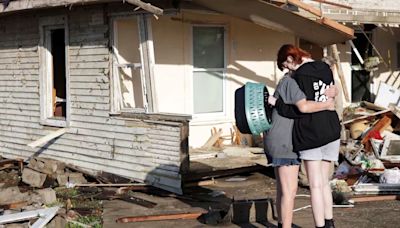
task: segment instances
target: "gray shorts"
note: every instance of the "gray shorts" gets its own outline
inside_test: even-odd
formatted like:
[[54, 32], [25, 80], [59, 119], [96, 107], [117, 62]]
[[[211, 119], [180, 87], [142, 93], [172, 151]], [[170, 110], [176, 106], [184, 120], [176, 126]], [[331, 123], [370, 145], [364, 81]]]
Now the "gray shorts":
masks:
[[333, 161], [337, 161], [338, 159], [339, 150], [340, 144], [340, 139], [339, 139], [320, 147], [307, 150], [299, 151], [300, 159], [305, 160], [320, 160]]

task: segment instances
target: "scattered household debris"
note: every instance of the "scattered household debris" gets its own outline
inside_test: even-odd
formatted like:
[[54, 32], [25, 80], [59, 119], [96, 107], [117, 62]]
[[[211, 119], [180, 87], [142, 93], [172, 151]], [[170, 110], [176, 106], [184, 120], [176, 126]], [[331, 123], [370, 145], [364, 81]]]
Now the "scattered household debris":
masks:
[[[335, 178], [331, 184], [333, 189], [337, 189], [340, 192], [349, 192], [350, 187], [357, 194], [400, 194], [400, 119], [397, 114], [400, 110], [397, 105], [398, 97], [394, 104], [386, 104], [382, 107], [382, 100], [378, 100], [373, 104], [366, 102], [362, 102], [362, 106], [346, 108], [344, 117], [345, 135], [342, 141], [340, 154], [342, 158], [334, 176]], [[385, 88], [380, 91], [386, 91]]]
[[0, 216], [0, 224], [6, 224], [12, 222], [27, 220], [34, 218], [38, 218], [36, 222], [30, 226], [28, 227], [37, 228], [41, 228], [45, 226], [56, 214], [59, 209], [58, 205], [55, 207], [48, 208], [42, 209], [29, 211]]

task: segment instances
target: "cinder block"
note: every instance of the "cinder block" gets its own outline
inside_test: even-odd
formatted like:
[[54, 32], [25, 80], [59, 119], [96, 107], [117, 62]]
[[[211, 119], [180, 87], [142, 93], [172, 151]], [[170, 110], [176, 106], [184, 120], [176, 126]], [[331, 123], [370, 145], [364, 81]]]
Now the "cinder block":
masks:
[[14, 186], [16, 187], [0, 188], [0, 204], [6, 204], [19, 203], [23, 201], [25, 201], [29, 199], [28, 193], [21, 193], [18, 187]]
[[49, 188], [45, 188], [47, 189], [40, 189], [36, 191], [40, 196], [42, 200], [42, 203], [47, 205], [53, 203], [57, 202], [56, 193], [53, 189]]
[[26, 168], [23, 170], [22, 177], [22, 181], [27, 184], [34, 187], [38, 187], [38, 188], [42, 187], [44, 182], [45, 182], [47, 175], [33, 170], [28, 168]]
[[76, 184], [80, 184], [87, 183], [87, 181], [83, 175], [82, 173], [66, 173], [62, 174], [58, 174], [57, 177], [57, 181], [59, 185], [60, 186], [64, 186], [68, 183]]
[[50, 175], [54, 177], [55, 177], [55, 174], [64, 172], [65, 164], [59, 161], [53, 159], [43, 158], [32, 158], [29, 163], [28, 166], [30, 168], [36, 171]]

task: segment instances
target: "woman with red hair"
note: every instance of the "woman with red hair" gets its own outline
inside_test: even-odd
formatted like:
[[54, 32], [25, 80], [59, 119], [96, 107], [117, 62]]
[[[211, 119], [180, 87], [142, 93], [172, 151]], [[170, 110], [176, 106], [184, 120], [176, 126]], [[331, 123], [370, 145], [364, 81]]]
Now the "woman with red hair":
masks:
[[[304, 161], [310, 186], [311, 196], [311, 202], [314, 220], [316, 227], [334, 227], [332, 205], [333, 204], [331, 190], [329, 184], [329, 166], [332, 161], [337, 161], [338, 157], [340, 142], [340, 126], [339, 119], [336, 112], [332, 110], [328, 110], [312, 113], [303, 114], [293, 105], [287, 106], [282, 99], [278, 99], [275, 104], [279, 114], [288, 118], [293, 118], [294, 121], [292, 137], [293, 141], [293, 150], [299, 153], [300, 159]], [[277, 65], [280, 70], [287, 69], [293, 72], [292, 76], [309, 101], [324, 102], [330, 99], [324, 92], [334, 83], [332, 72], [329, 65], [321, 61], [314, 61], [307, 52], [290, 44], [286, 44], [279, 49], [277, 57]]]
[[[265, 133], [264, 142], [264, 149], [269, 161], [274, 168], [277, 186], [276, 199], [276, 204], [278, 215], [278, 228], [288, 228], [292, 227], [294, 201], [298, 186], [297, 181], [299, 170], [300, 161], [298, 153], [294, 152], [292, 140], [292, 131], [294, 123], [293, 119], [287, 118], [280, 115], [275, 108], [272, 112], [272, 120], [271, 128]], [[335, 107], [333, 99], [327, 102], [318, 102], [307, 100], [307, 98], [294, 79], [290, 76], [292, 72], [288, 72], [281, 79], [276, 87], [275, 94], [267, 99], [273, 104], [277, 97], [285, 103], [294, 105], [303, 113], [319, 112], [326, 110], [334, 110]], [[336, 93], [334, 88], [326, 90], [325, 94], [333, 97]], [[283, 106], [288, 108], [288, 112], [293, 111], [290, 106]]]

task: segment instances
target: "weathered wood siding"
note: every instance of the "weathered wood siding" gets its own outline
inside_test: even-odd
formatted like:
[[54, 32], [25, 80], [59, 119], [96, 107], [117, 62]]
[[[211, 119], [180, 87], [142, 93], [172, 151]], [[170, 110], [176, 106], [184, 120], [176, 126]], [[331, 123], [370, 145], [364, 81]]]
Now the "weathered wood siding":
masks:
[[[98, 6], [66, 8], [55, 10], [28, 12], [21, 15], [0, 16], [0, 155], [9, 158], [28, 158], [35, 155], [53, 158], [88, 169], [109, 172], [144, 182], [175, 192], [181, 192], [181, 174], [187, 170], [188, 163], [187, 154], [187, 121], [159, 115], [156, 119], [138, 115], [134, 117], [110, 117], [110, 78], [109, 41], [109, 26], [107, 6]], [[60, 14], [68, 15], [69, 37], [69, 56], [71, 120], [68, 132], [43, 147], [32, 149], [27, 144], [57, 129], [40, 124], [39, 77], [39, 17], [44, 16], [58, 15]]]

